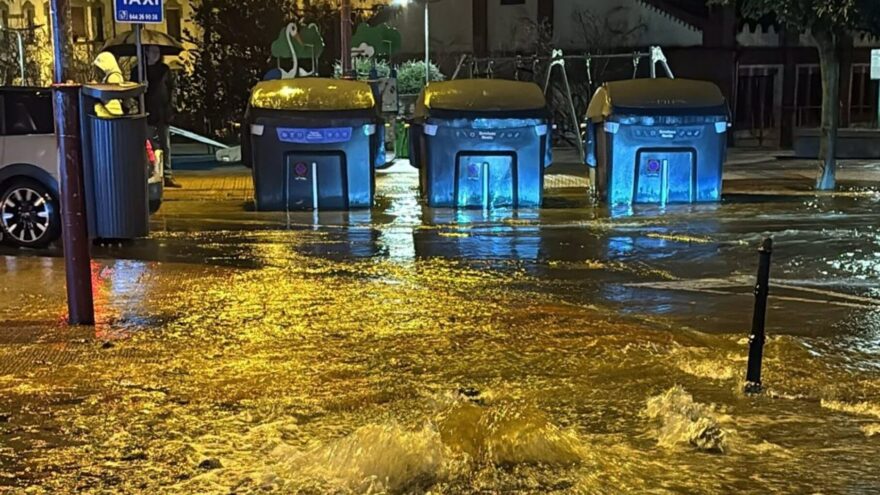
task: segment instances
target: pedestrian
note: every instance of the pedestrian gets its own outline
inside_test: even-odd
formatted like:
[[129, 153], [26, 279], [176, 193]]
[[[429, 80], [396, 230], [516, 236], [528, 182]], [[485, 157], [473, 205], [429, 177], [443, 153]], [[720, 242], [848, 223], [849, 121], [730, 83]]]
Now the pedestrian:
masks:
[[[164, 187], [177, 188], [181, 187], [173, 178], [170, 155], [170, 125], [173, 114], [173, 102], [175, 89], [174, 78], [169, 66], [163, 62], [159, 47], [150, 45], [145, 48], [147, 90], [145, 97], [146, 110], [148, 114], [148, 122], [151, 134], [159, 149], [163, 150]], [[132, 70], [131, 81], [139, 81], [137, 65]]]

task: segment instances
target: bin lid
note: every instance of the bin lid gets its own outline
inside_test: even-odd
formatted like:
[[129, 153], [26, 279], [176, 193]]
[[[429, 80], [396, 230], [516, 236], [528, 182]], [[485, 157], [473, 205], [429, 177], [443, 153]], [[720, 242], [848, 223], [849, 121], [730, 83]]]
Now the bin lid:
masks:
[[121, 84], [84, 84], [81, 91], [87, 96], [98, 99], [125, 99], [138, 97], [146, 92], [146, 86], [135, 83], [125, 83]]
[[367, 110], [375, 107], [375, 100], [371, 87], [365, 82], [324, 78], [296, 78], [298, 79], [261, 81], [253, 88], [250, 99], [250, 105], [255, 108], [274, 110], [299, 111], [330, 111]]
[[601, 86], [594, 95], [587, 110], [587, 118], [595, 122], [600, 122], [612, 114], [634, 114], [638, 115], [651, 114], [662, 115], [677, 114], [703, 115], [712, 114], [727, 114], [726, 101], [719, 88], [711, 82], [694, 80], [659, 78], [655, 79], [638, 79], [609, 82]]
[[467, 113], [480, 112], [495, 113], [543, 110], [546, 106], [546, 101], [542, 90], [535, 83], [509, 80], [485, 79], [464, 79], [441, 82], [433, 82], [423, 90], [416, 104], [415, 117], [424, 117], [433, 110], [457, 111]]

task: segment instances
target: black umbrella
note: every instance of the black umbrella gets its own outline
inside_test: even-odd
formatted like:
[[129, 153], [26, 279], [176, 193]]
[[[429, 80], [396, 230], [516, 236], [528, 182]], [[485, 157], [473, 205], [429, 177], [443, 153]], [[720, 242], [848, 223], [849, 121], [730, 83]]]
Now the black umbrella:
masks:
[[[141, 29], [141, 42], [144, 47], [153, 46], [157, 46], [163, 56], [173, 56], [178, 55], [183, 51], [183, 47], [180, 42], [167, 34], [161, 32], [148, 29]], [[132, 56], [136, 56], [136, 32], [133, 30], [121, 34], [106, 42], [100, 50], [107, 51], [118, 57]]]

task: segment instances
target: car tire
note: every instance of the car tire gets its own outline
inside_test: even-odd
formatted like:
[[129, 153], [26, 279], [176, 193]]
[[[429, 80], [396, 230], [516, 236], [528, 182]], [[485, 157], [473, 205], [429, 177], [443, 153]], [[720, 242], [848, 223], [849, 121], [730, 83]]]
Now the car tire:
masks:
[[7, 183], [0, 191], [0, 230], [2, 230], [4, 240], [14, 245], [22, 247], [35, 248], [45, 247], [59, 237], [61, 226], [58, 202], [48, 188], [35, 180], [23, 178], [19, 178]]

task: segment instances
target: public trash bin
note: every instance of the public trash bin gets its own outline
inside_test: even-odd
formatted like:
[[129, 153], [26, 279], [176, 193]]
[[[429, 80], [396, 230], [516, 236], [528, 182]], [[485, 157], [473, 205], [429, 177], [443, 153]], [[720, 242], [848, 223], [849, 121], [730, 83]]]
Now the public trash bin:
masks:
[[612, 205], [643, 203], [665, 204], [720, 201], [722, 186], [722, 168], [725, 157], [729, 114], [725, 99], [717, 86], [709, 82], [691, 80], [658, 78], [608, 82], [597, 90], [588, 108], [586, 138], [587, 164], [596, 168], [597, 192]]
[[132, 102], [144, 92], [145, 87], [140, 85], [101, 85], [83, 85], [80, 101], [86, 206], [90, 238], [96, 239], [133, 239], [147, 236], [149, 232], [149, 212], [147, 138], [147, 114], [142, 111], [134, 114], [110, 115], [102, 110], [107, 102]]
[[526, 82], [484, 79], [471, 79], [432, 83], [423, 90], [418, 100], [410, 129], [410, 160], [419, 169], [421, 191], [430, 207], [536, 207], [541, 206], [544, 168], [550, 165], [549, 114], [543, 93], [537, 85]]
[[302, 209], [340, 210], [371, 207], [373, 202], [375, 167], [385, 161], [384, 128], [371, 87], [364, 82], [319, 78], [299, 78], [301, 79], [264, 81], [257, 84], [252, 92], [243, 129], [242, 157], [246, 165], [252, 168], [257, 209], [263, 211], [282, 211]]

